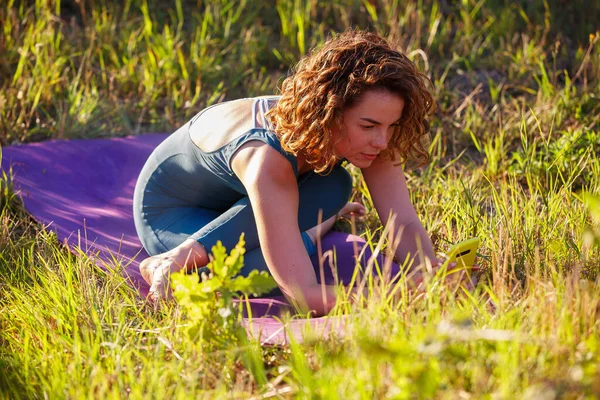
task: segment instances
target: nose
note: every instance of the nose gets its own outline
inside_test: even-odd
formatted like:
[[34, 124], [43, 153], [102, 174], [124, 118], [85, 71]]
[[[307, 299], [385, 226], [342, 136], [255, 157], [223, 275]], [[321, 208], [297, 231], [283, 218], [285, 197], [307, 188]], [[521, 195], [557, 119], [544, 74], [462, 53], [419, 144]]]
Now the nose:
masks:
[[377, 134], [373, 136], [371, 143], [372, 147], [373, 147], [381, 151], [386, 149], [389, 141], [390, 137], [388, 137], [388, 131], [387, 133], [385, 129], [382, 129], [378, 130]]

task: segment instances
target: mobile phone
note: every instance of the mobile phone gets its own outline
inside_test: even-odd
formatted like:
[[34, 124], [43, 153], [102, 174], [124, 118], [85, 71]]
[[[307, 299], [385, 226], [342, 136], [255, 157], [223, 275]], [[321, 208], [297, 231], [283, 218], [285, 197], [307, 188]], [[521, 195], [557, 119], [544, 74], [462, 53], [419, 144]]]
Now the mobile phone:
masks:
[[456, 269], [465, 269], [470, 271], [473, 267], [480, 242], [479, 238], [475, 237], [455, 244], [449, 249], [448, 258], [443, 265], [446, 269], [451, 262], [456, 262]]

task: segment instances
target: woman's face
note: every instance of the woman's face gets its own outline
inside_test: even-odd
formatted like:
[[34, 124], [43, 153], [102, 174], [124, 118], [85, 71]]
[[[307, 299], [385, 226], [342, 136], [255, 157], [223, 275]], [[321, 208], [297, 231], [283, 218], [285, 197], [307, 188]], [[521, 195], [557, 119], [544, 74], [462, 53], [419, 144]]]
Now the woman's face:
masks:
[[331, 129], [335, 154], [346, 159], [359, 168], [369, 167], [381, 151], [385, 150], [401, 118], [404, 105], [404, 99], [398, 95], [384, 89], [373, 89], [362, 94], [353, 105], [345, 109], [342, 115], [342, 121], [343, 127], [334, 124]]

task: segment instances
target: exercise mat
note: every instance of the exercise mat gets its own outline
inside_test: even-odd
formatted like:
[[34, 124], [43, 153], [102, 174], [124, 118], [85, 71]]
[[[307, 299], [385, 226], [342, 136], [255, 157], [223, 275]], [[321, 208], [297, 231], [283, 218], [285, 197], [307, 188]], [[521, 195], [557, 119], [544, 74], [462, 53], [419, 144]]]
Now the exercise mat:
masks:
[[[132, 215], [132, 200], [135, 183], [143, 164], [152, 151], [167, 136], [163, 133], [119, 138], [76, 140], [56, 140], [2, 148], [2, 169], [6, 172], [11, 171], [15, 190], [22, 199], [25, 207], [31, 215], [48, 229], [54, 230], [61, 242], [67, 242], [70, 248], [79, 248], [96, 260], [96, 264], [105, 270], [121, 272], [144, 298], [148, 291], [148, 286], [139, 273], [138, 265], [147, 255], [137, 238]], [[298, 341], [302, 341], [304, 330], [308, 329], [319, 335], [343, 335], [346, 318], [328, 317], [305, 319], [293, 319], [283, 324], [278, 317], [285, 311], [294, 311], [281, 295], [267, 298], [250, 299], [252, 319], [245, 318], [244, 322], [249, 334], [258, 337], [264, 344], [286, 344], [291, 334]], [[349, 283], [355, 265], [354, 253], [364, 246], [364, 241], [356, 236], [331, 231], [323, 239], [322, 246], [324, 251], [336, 248], [337, 278]], [[335, 280], [331, 268], [324, 268], [325, 282], [331, 285]], [[317, 270], [318, 260], [313, 256], [313, 264]], [[394, 264], [392, 274], [397, 273], [398, 267]], [[363, 257], [370, 257], [368, 250]]]

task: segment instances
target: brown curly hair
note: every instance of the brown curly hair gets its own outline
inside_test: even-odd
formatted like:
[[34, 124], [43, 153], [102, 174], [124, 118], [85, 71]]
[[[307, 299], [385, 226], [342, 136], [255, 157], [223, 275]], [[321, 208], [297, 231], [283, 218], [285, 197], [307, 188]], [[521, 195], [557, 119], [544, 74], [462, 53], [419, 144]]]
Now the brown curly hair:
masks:
[[345, 108], [351, 106], [365, 92], [372, 89], [384, 89], [403, 97], [405, 104], [399, 126], [396, 128], [387, 148], [382, 154], [386, 159], [403, 162], [410, 158], [421, 165], [429, 161], [429, 156], [423, 144], [424, 135], [428, 135], [429, 125], [426, 118], [434, 112], [435, 103], [428, 87], [432, 83], [424, 74], [418, 71], [414, 63], [378, 34], [363, 31], [349, 30], [329, 40], [322, 47], [300, 60], [289, 76], [282, 82], [281, 97], [277, 105], [267, 115], [281, 141], [283, 149], [297, 156], [301, 154], [317, 173], [329, 171], [338, 160], [333, 151], [331, 123], [342, 127], [342, 115]]

